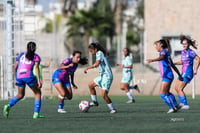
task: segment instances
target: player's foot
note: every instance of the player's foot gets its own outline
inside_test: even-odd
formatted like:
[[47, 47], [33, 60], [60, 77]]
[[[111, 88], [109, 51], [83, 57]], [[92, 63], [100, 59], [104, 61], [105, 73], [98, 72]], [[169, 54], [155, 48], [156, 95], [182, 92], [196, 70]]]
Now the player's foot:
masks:
[[131, 103], [135, 103], [135, 99], [131, 99], [133, 100], [129, 100], [125, 103], [129, 103], [127, 104]]
[[93, 101], [88, 104], [91, 106], [98, 106], [99, 104], [97, 103], [99, 102]]
[[190, 106], [189, 108], [189, 105], [183, 105], [182, 107], [181, 105], [181, 110], [189, 110]]
[[179, 111], [180, 110], [182, 106], [179, 104], [176, 106], [176, 111]]
[[138, 85], [135, 85], [134, 87], [138, 92], [139, 93], [140, 93], [140, 89], [139, 89]]
[[65, 113], [68, 112], [63, 109], [58, 109], [58, 113]]
[[117, 112], [114, 108], [113, 110], [110, 111], [111, 114], [113, 114]]
[[44, 118], [44, 116], [40, 115], [40, 114], [35, 112], [33, 115], [33, 119], [42, 118]]
[[176, 110], [172, 108], [170, 109], [169, 110], [167, 113], [172, 113], [176, 112]]
[[4, 105], [3, 113], [4, 117], [8, 118], [9, 113], [10, 109], [10, 106], [8, 105]]

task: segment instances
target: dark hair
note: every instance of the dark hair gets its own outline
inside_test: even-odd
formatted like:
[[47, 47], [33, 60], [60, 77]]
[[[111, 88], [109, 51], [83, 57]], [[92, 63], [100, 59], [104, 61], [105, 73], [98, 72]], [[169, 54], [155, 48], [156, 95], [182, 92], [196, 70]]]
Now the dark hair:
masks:
[[[88, 59], [85, 57], [81, 58], [80, 57], [79, 64], [84, 65], [88, 64]], [[79, 51], [74, 51], [72, 55], [75, 56], [77, 54], [81, 54], [79, 55], [83, 54]]]
[[171, 54], [171, 48], [170, 43], [168, 39], [164, 38], [165, 39], [161, 39], [155, 42], [154, 44], [158, 43], [162, 44], [162, 48], [164, 49], [168, 49], [168, 50]]
[[188, 44], [192, 46], [193, 48], [197, 49], [197, 45], [196, 47], [197, 43], [196, 45], [196, 40], [191, 39], [190, 37], [186, 37], [185, 35], [180, 35], [180, 39], [181, 45], [185, 39], [186, 40]]
[[99, 50], [103, 52], [105, 56], [109, 56], [109, 53], [97, 42], [91, 42], [93, 43], [89, 43], [91, 44], [87, 47], [90, 48], [94, 50], [96, 48], [98, 52]]
[[123, 48], [127, 50], [127, 56], [131, 55], [130, 54], [130, 50], [127, 46], [126, 48]]
[[27, 49], [26, 58], [30, 60], [33, 60], [34, 59], [34, 55], [36, 50], [36, 43], [31, 41], [32, 42], [28, 42], [27, 45]]

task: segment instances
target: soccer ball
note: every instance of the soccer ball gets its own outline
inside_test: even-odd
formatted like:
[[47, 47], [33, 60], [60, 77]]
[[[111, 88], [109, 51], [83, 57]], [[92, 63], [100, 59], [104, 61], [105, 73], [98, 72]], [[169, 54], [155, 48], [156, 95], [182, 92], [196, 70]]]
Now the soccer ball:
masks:
[[89, 102], [85, 100], [84, 100], [80, 102], [79, 105], [79, 109], [84, 112], [87, 112], [89, 108]]

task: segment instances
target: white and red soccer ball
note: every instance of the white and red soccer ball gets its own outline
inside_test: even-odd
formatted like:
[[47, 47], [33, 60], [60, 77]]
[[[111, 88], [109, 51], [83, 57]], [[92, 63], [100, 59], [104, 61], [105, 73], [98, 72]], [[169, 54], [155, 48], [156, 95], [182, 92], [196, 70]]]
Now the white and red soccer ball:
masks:
[[89, 108], [89, 102], [85, 100], [84, 100], [80, 102], [79, 105], [79, 109], [84, 112], [87, 112]]

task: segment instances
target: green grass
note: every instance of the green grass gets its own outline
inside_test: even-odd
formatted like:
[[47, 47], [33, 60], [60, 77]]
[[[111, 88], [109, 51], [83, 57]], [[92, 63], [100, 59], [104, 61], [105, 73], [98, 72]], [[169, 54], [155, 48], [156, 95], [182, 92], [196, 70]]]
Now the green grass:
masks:
[[[184, 133], [199, 133], [200, 129], [200, 96], [197, 96], [195, 100], [191, 99], [191, 96], [188, 96], [188, 99], [191, 109], [186, 111], [183, 111], [171, 114], [167, 114], [168, 109], [161, 100], [159, 96], [136, 96], [136, 103], [132, 104], [126, 104], [127, 98], [126, 96], [111, 96], [111, 100], [112, 99], [117, 109], [118, 113], [114, 114], [110, 114], [108, 108], [103, 99], [99, 95], [98, 99], [100, 104], [98, 107], [91, 107], [88, 113], [83, 113], [78, 109], [78, 105], [81, 100], [90, 100], [90, 97], [80, 97], [76, 96], [70, 101], [65, 101], [65, 109], [69, 112], [65, 114], [57, 114], [57, 97], [50, 100], [43, 100], [42, 105], [41, 114], [46, 117], [42, 119], [32, 119], [33, 111], [33, 107], [34, 101], [32, 98], [28, 98], [18, 103], [11, 109], [10, 114], [8, 119], [4, 118], [3, 119], [2, 110], [0, 112], [0, 133], [168, 133], [175, 133], [179, 132]], [[0, 105], [3, 109], [3, 105], [9, 101], [0, 101]]]

